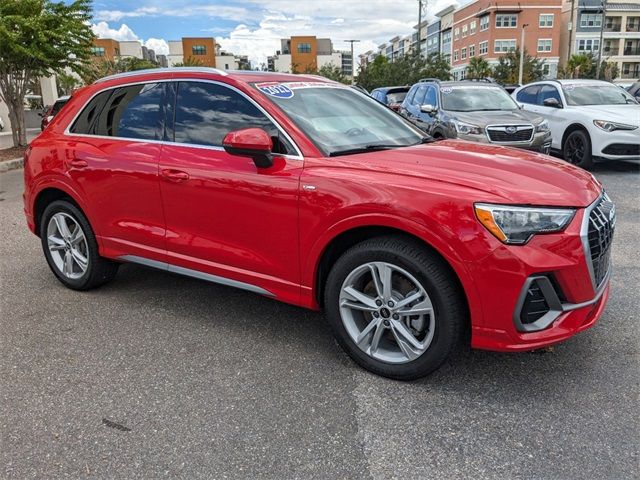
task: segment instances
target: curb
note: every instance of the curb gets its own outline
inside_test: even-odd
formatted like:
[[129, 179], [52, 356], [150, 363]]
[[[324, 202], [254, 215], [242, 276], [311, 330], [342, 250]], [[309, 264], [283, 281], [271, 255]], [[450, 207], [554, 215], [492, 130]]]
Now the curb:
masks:
[[16, 159], [5, 161], [0, 162], [0, 173], [3, 173], [12, 170], [22, 168], [24, 162], [23, 158], [16, 158]]

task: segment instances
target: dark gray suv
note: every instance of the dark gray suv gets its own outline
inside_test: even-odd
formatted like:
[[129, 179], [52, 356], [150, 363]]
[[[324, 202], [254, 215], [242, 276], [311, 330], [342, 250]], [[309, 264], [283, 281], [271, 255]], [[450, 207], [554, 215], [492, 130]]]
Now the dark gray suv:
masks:
[[420, 82], [412, 86], [401, 107], [400, 113], [436, 139], [451, 138], [516, 147], [548, 153], [551, 145], [551, 135], [548, 123], [542, 116], [522, 110], [504, 89], [495, 83], [470, 81], [444, 82], [430, 80]]

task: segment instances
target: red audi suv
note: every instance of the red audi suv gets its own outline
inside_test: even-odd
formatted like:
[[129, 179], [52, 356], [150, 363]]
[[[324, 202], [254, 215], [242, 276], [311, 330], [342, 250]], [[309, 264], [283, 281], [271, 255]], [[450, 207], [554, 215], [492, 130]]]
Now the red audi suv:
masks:
[[89, 290], [113, 279], [121, 262], [130, 262], [239, 288], [310, 309], [323, 309], [340, 345], [358, 364], [380, 375], [406, 380], [421, 377], [436, 369], [464, 339], [476, 348], [504, 351], [533, 350], [564, 340], [594, 324], [604, 309], [609, 290], [610, 250], [615, 224], [615, 207], [596, 179], [588, 172], [541, 154], [504, 147], [451, 140], [436, 143], [398, 115], [363, 93], [319, 77], [258, 72], [225, 72], [204, 68], [175, 68], [133, 72], [105, 78], [76, 92], [43, 133], [32, 142], [25, 155], [25, 213], [30, 230], [40, 237], [46, 261], [57, 278], [70, 289]]

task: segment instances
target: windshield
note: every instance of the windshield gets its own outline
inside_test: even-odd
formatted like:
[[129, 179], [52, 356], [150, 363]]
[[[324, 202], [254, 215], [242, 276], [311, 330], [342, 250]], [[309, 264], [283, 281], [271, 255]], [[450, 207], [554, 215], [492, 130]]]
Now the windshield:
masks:
[[481, 111], [506, 110], [515, 110], [519, 107], [513, 100], [502, 88], [495, 86], [456, 86], [452, 87], [442, 86], [440, 90], [442, 102], [442, 107], [444, 110], [464, 112]]
[[314, 82], [256, 83], [254, 86], [273, 102], [278, 105], [317, 146], [328, 156], [344, 153], [357, 153], [357, 149], [367, 150], [373, 147], [385, 147], [391, 148], [420, 144], [426, 136], [401, 117], [372, 98], [347, 87], [328, 83]]
[[408, 92], [406, 91], [393, 91], [388, 93], [387, 94], [387, 102], [388, 104], [397, 103], [402, 103], [406, 96]]
[[579, 84], [569, 84], [562, 87], [568, 104], [576, 106], [593, 105], [609, 105], [632, 104], [637, 104], [634, 98], [626, 91], [614, 85], [605, 85], [599, 84], [595, 85]]

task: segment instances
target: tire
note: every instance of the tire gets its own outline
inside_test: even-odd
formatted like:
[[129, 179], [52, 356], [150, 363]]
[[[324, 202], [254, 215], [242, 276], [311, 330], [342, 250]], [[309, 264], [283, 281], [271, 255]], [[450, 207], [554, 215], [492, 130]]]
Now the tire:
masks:
[[588, 133], [583, 130], [574, 130], [567, 136], [563, 145], [563, 157], [566, 161], [584, 169], [590, 169], [593, 165], [591, 140]]
[[[357, 364], [378, 375], [400, 380], [414, 380], [425, 376], [439, 368], [461, 342], [467, 319], [466, 301], [449, 267], [441, 257], [418, 242], [398, 236], [385, 236], [364, 241], [345, 252], [334, 264], [327, 278], [324, 301], [326, 317], [339, 344]], [[378, 279], [391, 278], [390, 282], [379, 281], [377, 286], [373, 279], [375, 271]], [[412, 316], [402, 315], [408, 311], [417, 313]], [[411, 296], [415, 300], [403, 305]], [[385, 275], [388, 269], [392, 271], [390, 275]], [[385, 284], [390, 284], [391, 288], [385, 289]], [[362, 339], [358, 347], [357, 339]]]
[[118, 268], [118, 264], [99, 256], [97, 244], [94, 233], [87, 219], [80, 209], [70, 202], [65, 200], [56, 200], [47, 206], [42, 216], [40, 226], [40, 236], [45, 257], [50, 268], [58, 280], [67, 287], [74, 290], [90, 290], [111, 281], [116, 275]]

